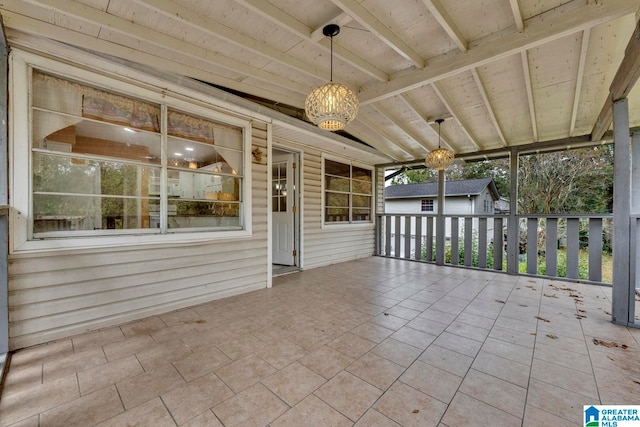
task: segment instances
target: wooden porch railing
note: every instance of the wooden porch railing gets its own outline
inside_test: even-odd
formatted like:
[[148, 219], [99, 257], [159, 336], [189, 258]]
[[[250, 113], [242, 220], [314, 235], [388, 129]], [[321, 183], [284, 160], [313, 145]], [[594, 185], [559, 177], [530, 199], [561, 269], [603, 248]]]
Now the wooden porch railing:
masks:
[[508, 215], [445, 215], [444, 239], [437, 237], [435, 224], [436, 214], [379, 214], [376, 219], [376, 254], [380, 256], [409, 259], [424, 262], [435, 262], [436, 245], [444, 244], [445, 264], [471, 268], [506, 271], [507, 251], [516, 251], [516, 256], [510, 258], [518, 261], [518, 267], [512, 270], [524, 274], [537, 276], [570, 279], [598, 283], [611, 283], [611, 262], [606, 262], [606, 273], [603, 277], [603, 262], [611, 258], [612, 215], [517, 215], [519, 237], [517, 247], [511, 248], [507, 245]]

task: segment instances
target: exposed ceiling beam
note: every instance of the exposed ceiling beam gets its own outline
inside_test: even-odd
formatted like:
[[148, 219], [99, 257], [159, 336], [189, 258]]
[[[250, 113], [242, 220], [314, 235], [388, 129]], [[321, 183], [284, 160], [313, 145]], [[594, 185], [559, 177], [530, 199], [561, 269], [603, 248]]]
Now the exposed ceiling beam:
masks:
[[335, 24], [341, 27], [345, 25], [353, 20], [350, 15], [345, 12], [341, 12], [341, 13], [321, 25], [315, 30], [311, 34], [310, 39], [315, 42], [319, 42], [321, 40], [326, 37], [323, 32], [324, 26], [331, 24]]
[[[425, 128], [431, 135], [436, 142], [431, 145], [433, 145], [433, 149], [437, 148], [437, 143], [439, 135], [432, 125], [436, 119], [432, 118], [428, 118], [414, 102], [404, 94], [399, 96], [413, 112], [417, 116], [421, 118], [427, 126]], [[444, 136], [440, 136], [440, 140], [441, 144], [452, 151], [455, 151], [449, 142]], [[446, 117], [438, 117], [438, 118], [446, 119]]]
[[372, 107], [401, 130], [404, 133], [421, 146], [428, 151], [432, 150], [429, 143], [416, 132], [408, 126], [407, 122], [396, 119], [388, 110], [378, 104], [371, 104], [370, 106]]
[[488, 113], [499, 137], [502, 142], [503, 147], [507, 145], [506, 139], [500, 126], [488, 97], [486, 90], [477, 70], [478, 69], [473, 68], [471, 72], [481, 95]]
[[[208, 82], [242, 92], [249, 93], [289, 105], [298, 105], [304, 102], [304, 96], [293, 98], [281, 92], [261, 88], [212, 73], [211, 71], [198, 68], [202, 64], [192, 63], [180, 63], [174, 59], [169, 59], [133, 49], [132, 48], [67, 29], [22, 15], [8, 10], [0, 9], [3, 17], [3, 25], [7, 28], [44, 37], [95, 51], [164, 70], [180, 75], [185, 75], [199, 80]], [[40, 39], [36, 39], [30, 47], [41, 52], [45, 43]], [[22, 36], [18, 42], [24, 45], [25, 41]]]
[[415, 67], [419, 68], [423, 68], [425, 64], [425, 60], [412, 48], [394, 32], [383, 23], [357, 0], [330, 0], [344, 11], [350, 14], [353, 19], [357, 21], [380, 39], [392, 49], [407, 60], [412, 62]]
[[580, 99], [584, 77], [585, 67], [591, 29], [586, 29], [583, 33], [582, 37], [581, 48], [579, 63], [576, 79], [576, 84], [570, 126], [569, 135], [573, 136], [575, 132], [575, 128]]
[[431, 84], [434, 91], [446, 108], [451, 114], [469, 140], [476, 149], [477, 151], [482, 149], [471, 134], [468, 128], [459, 116], [456, 111], [453, 105], [446, 95], [445, 91], [439, 83], [435, 82]]
[[439, 0], [422, 0], [430, 12], [460, 50], [465, 53], [468, 49], [468, 42], [453, 20], [449, 15]]
[[488, 41], [476, 46], [471, 46], [468, 52], [451, 54], [439, 61], [432, 61], [424, 69], [399, 73], [388, 82], [370, 85], [360, 92], [359, 98], [362, 105], [382, 100], [460, 73], [550, 42], [575, 33], [635, 12], [637, 8], [637, 0], [609, 0], [605, 2], [597, 2], [581, 0], [573, 0], [568, 3], [549, 11], [528, 19], [526, 27], [524, 31]]
[[521, 32], [524, 31], [524, 21], [521, 9], [518, 0], [509, 0], [513, 15], [516, 27], [520, 33]]
[[[102, 11], [71, 0], [27, 0], [35, 5], [44, 6], [61, 13], [88, 22], [97, 24], [116, 32], [130, 36], [134, 39], [144, 40], [151, 44], [168, 51], [166, 59], [174, 59], [168, 52], [173, 52], [199, 60], [203, 60], [232, 71], [238, 73], [303, 94], [308, 91], [307, 85], [301, 84], [265, 71], [196, 45], [170, 36]], [[13, 10], [24, 15], [29, 15], [27, 3], [12, 2], [6, 1], [4, 7], [14, 4]], [[306, 71], [310, 74], [320, 75], [321, 71], [308, 66]], [[139, 46], [133, 44], [130, 48], [138, 50]]]
[[613, 120], [613, 102], [627, 97], [629, 93], [640, 77], [640, 21], [636, 21], [636, 27], [625, 50], [625, 54], [610, 87], [610, 93], [599, 115], [591, 135], [593, 141], [599, 140], [609, 127]]
[[[272, 47], [265, 43], [254, 39], [215, 21], [200, 13], [176, 3], [163, 0], [133, 0], [145, 7], [149, 7], [163, 15], [178, 20], [191, 27], [200, 30], [250, 52], [281, 64], [315, 78], [319, 78], [326, 74], [325, 70], [300, 60]], [[60, 10], [67, 14], [72, 14], [69, 8], [79, 8], [67, 0], [38, 0], [38, 3], [46, 3], [50, 8], [52, 4], [60, 5]], [[61, 6], [64, 4], [71, 4], [67, 7]], [[156, 38], [153, 36], [148, 39]]]
[[408, 159], [416, 159], [417, 157], [405, 148], [391, 141], [391, 137], [378, 129], [376, 129], [376, 125], [370, 120], [361, 116], [349, 124], [347, 129], [349, 132], [363, 140], [367, 141], [368, 144], [397, 161], [402, 161]]
[[[314, 30], [305, 24], [268, 2], [261, 0], [234, 0], [239, 3], [266, 19], [304, 39], [313, 41], [312, 37]], [[333, 50], [334, 55], [355, 68], [379, 81], [385, 82], [391, 78], [388, 74], [336, 43], [334, 43]], [[325, 37], [318, 42], [318, 45], [330, 51], [330, 41]]]
[[533, 141], [536, 142], [539, 140], [538, 136], [537, 121], [535, 109], [535, 105], [532, 86], [530, 70], [528, 59], [528, 53], [524, 50], [521, 54], [521, 58], [528, 102], [533, 136]]

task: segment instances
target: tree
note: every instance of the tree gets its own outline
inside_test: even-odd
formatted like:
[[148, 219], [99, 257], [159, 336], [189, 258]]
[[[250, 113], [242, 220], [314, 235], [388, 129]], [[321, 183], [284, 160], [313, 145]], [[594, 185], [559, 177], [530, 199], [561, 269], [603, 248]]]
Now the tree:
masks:
[[524, 214], [599, 213], [611, 212], [613, 180], [613, 146], [598, 146], [588, 148], [530, 155], [520, 157], [518, 175], [519, 187], [518, 212]]

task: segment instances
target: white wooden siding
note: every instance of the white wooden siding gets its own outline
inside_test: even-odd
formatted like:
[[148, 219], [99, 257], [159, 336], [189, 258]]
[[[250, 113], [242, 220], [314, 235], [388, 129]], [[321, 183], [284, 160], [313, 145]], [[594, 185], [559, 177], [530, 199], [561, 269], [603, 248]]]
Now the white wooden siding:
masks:
[[[267, 172], [265, 157], [260, 164], [252, 163], [252, 237], [160, 247], [151, 245], [114, 249], [92, 250], [88, 253], [77, 251], [44, 253], [11, 256], [9, 270], [9, 293], [10, 349], [16, 349], [79, 333], [189, 306], [236, 294], [267, 287]], [[252, 145], [266, 152], [266, 124], [254, 121], [252, 129]]]

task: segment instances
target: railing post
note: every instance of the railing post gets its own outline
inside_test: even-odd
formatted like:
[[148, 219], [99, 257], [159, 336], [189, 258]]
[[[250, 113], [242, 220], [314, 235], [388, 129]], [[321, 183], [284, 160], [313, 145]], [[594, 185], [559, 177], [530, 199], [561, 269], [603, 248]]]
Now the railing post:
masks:
[[614, 142], [614, 204], [613, 271], [612, 308], [612, 321], [617, 324], [625, 325], [634, 324], [635, 296], [635, 277], [631, 278], [630, 246], [631, 242], [630, 235], [631, 193], [630, 187], [631, 181], [631, 139], [629, 135], [629, 119], [628, 100], [624, 98], [613, 102]]
[[510, 207], [507, 228], [507, 273], [512, 274], [518, 274], [519, 231], [519, 224], [517, 216], [518, 184], [518, 168], [519, 158], [516, 150], [512, 149], [510, 153]]
[[445, 219], [444, 215], [445, 191], [445, 175], [444, 170], [438, 170], [438, 193], [437, 195], [438, 207], [436, 219], [436, 265], [444, 265], [445, 257]]

